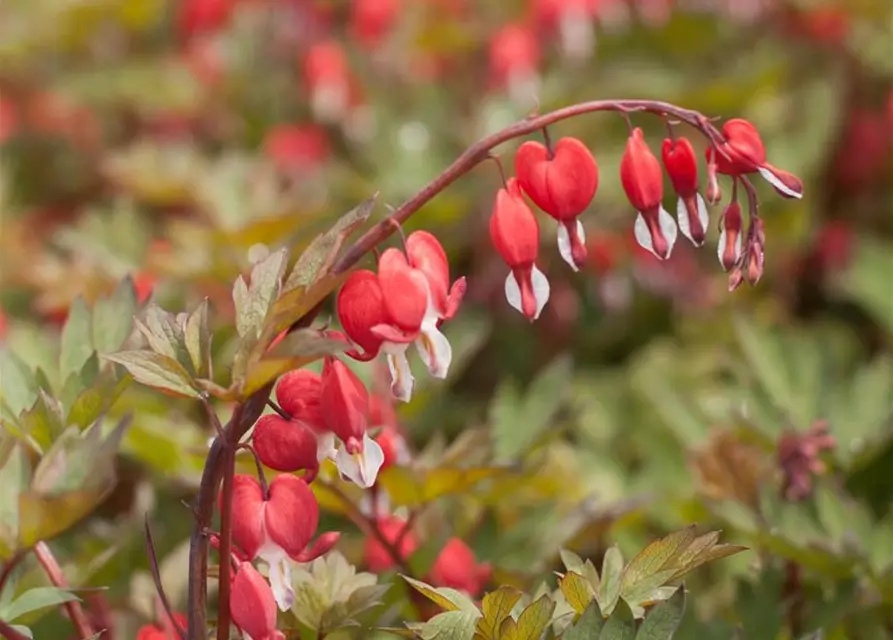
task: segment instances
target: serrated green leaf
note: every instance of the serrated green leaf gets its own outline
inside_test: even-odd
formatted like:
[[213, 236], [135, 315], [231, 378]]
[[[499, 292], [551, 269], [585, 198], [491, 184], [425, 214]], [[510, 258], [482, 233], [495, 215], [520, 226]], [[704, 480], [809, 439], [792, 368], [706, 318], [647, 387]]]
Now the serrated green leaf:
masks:
[[500, 627], [504, 620], [510, 616], [513, 609], [523, 594], [517, 589], [507, 586], [503, 586], [495, 591], [486, 594], [482, 601], [482, 617], [477, 621], [475, 637], [484, 640], [498, 640]]
[[320, 278], [309, 287], [298, 287], [282, 295], [274, 302], [259, 343], [259, 348], [264, 349], [281, 333], [305, 316], [346, 280], [350, 271], [339, 274], [329, 274]]
[[322, 332], [310, 329], [302, 329], [293, 332], [273, 348], [268, 355], [250, 364], [242, 387], [242, 396], [246, 397], [287, 372], [304, 366], [325, 356], [346, 351], [347, 345], [342, 341], [326, 337]]
[[188, 373], [175, 359], [155, 352], [134, 350], [121, 352], [104, 356], [107, 360], [123, 365], [137, 382], [174, 395], [195, 398], [199, 397], [199, 393], [193, 385]]
[[298, 259], [283, 288], [283, 292], [287, 292], [299, 287], [306, 287], [311, 285], [327, 273], [328, 268], [336, 257], [346, 239], [360, 226], [368, 219], [374, 209], [377, 196], [376, 194], [339, 218], [329, 230], [316, 237], [304, 251]]
[[236, 306], [237, 329], [240, 336], [250, 336], [255, 338], [259, 336], [265, 320], [274, 302], [278, 296], [288, 259], [288, 250], [284, 248], [270, 254], [251, 268], [250, 284], [246, 284], [241, 277], [237, 280], [234, 292], [234, 302]]
[[34, 405], [20, 416], [20, 423], [24, 431], [43, 449], [49, 447], [53, 442], [64, 430], [65, 426], [60, 403], [40, 388]]
[[185, 313], [181, 318], [163, 309], [155, 303], [151, 303], [143, 310], [142, 318], [136, 318], [134, 321], [141, 334], [145, 337], [152, 351], [159, 354], [164, 355], [176, 361], [187, 371], [192, 372], [192, 362], [185, 344], [184, 326], [185, 322]]
[[516, 622], [512, 617], [506, 618], [500, 626], [500, 638], [507, 640], [538, 640], [550, 623], [556, 604], [548, 594], [544, 594], [524, 609], [518, 617]]
[[604, 619], [598, 605], [597, 601], [593, 600], [573, 626], [562, 634], [561, 640], [598, 640], [605, 623]]
[[634, 617], [630, 609], [624, 601], [619, 600], [613, 612], [606, 621], [599, 636], [599, 640], [634, 640], [636, 632], [636, 626]]
[[611, 615], [621, 595], [621, 580], [623, 575], [624, 561], [621, 552], [615, 544], [607, 550], [604, 556], [600, 582], [597, 592], [597, 599], [601, 610], [604, 615]]
[[443, 587], [437, 588], [402, 574], [400, 574], [405, 581], [417, 591], [443, 609], [450, 611], [458, 611], [473, 612], [480, 616], [480, 612], [472, 601], [465, 595], [453, 589]]
[[672, 640], [674, 635], [682, 620], [685, 610], [685, 586], [679, 586], [673, 596], [658, 604], [647, 614], [636, 635], [636, 640]]
[[466, 611], [448, 611], [436, 615], [426, 622], [412, 627], [418, 637], [424, 640], [473, 640], [477, 616], [473, 613]]
[[127, 276], [119, 283], [111, 296], [99, 300], [94, 304], [92, 323], [92, 340], [96, 350], [101, 355], [109, 354], [119, 349], [130, 334], [133, 328], [133, 318], [137, 308], [137, 300], [131, 277]]
[[569, 572], [563, 577], [559, 578], [558, 583], [561, 592], [564, 596], [568, 603], [578, 615], [582, 614], [588, 607], [591, 602], [595, 597], [595, 590], [589, 582], [582, 576], [574, 572]]
[[206, 297], [202, 302], [187, 318], [184, 339], [187, 350], [190, 356], [194, 371], [198, 377], [209, 378], [211, 374], [210, 370], [211, 362], [211, 335], [208, 316], [208, 300]]
[[72, 601], [79, 601], [80, 599], [70, 591], [54, 587], [35, 587], [23, 593], [0, 610], [0, 618], [13, 622], [30, 613], [45, 608], [57, 606]]
[[71, 304], [66, 322], [62, 331], [60, 355], [60, 378], [64, 380], [69, 374], [78, 373], [93, 353], [93, 334], [91, 314], [83, 297], [78, 297]]

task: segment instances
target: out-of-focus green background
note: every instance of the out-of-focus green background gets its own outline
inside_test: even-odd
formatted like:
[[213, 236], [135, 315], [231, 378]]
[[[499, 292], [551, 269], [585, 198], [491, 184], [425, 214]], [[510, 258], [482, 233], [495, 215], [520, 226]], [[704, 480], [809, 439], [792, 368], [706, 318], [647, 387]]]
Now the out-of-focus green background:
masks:
[[[752, 550], [700, 571], [688, 581], [690, 603], [680, 638], [731, 638], [736, 627], [755, 640], [795, 637], [822, 627], [831, 639], [893, 638], [893, 37], [893, 5], [887, 0], [552, 0], [183, 0], [4, 0], [0, 8], [0, 333], [4, 401], [13, 383], [39, 368], [57, 392], [66, 381], [54, 378], [61, 327], [76, 296], [95, 301], [131, 273], [140, 293], [177, 312], [210, 298], [215, 376], [225, 385], [235, 346], [231, 286], [256, 244], [304, 246], [339, 215], [376, 191], [381, 202], [395, 207], [431, 180], [472, 142], [529, 114], [597, 98], [648, 98], [668, 101], [720, 118], [745, 117], [759, 128], [771, 163], [802, 177], [804, 200], [784, 200], [758, 180], [767, 238], [765, 277], [731, 294], [716, 255], [716, 206], [706, 247], [696, 251], [681, 238], [671, 260], [661, 264], [633, 248], [632, 211], [622, 192], [618, 168], [628, 129], [617, 114], [590, 114], [555, 126], [551, 136], [576, 135], [594, 151], [602, 174], [598, 195], [584, 216], [592, 267], [574, 274], [557, 257], [553, 221], [542, 215], [541, 267], [552, 281], [552, 299], [534, 325], [509, 308], [501, 291], [506, 269], [487, 240], [486, 225], [500, 176], [487, 162], [436, 197], [408, 225], [436, 232], [450, 255], [453, 275], [468, 277], [468, 296], [457, 318], [443, 327], [457, 357], [444, 383], [424, 378], [412, 403], [398, 409], [413, 450], [431, 467], [449, 460], [480, 466], [509, 463], [518, 477], [447, 491], [425, 510], [424, 526], [432, 540], [458, 535], [495, 568], [494, 581], [534, 589], [557, 568], [559, 546], [597, 561], [611, 543], [630, 555], [658, 535], [693, 522], [724, 530], [724, 538]], [[110, 408], [113, 417], [135, 413], [116, 466], [115, 491], [55, 544], [74, 585], [105, 586], [125, 638], [153, 615], [142, 524], [149, 512], [175, 607], [182, 610], [189, 514], [179, 501], [194, 494], [209, 432], [195, 405], [132, 386]], [[804, 502], [783, 501], [779, 441], [785, 432], [805, 432], [823, 420], [836, 441]], [[361, 565], [360, 536], [322, 495], [327, 527], [345, 531], [339, 550]], [[397, 471], [381, 479], [397, 504], [415, 501], [414, 478]], [[66, 622], [50, 609], [34, 625], [37, 639], [65, 637]], [[657, 150], [665, 125], [650, 115], [632, 114]], [[393, 626], [401, 620], [392, 607], [369, 622]], [[497, 150], [510, 171], [514, 142]], [[4, 407], [4, 421], [14, 425], [17, 407]]]

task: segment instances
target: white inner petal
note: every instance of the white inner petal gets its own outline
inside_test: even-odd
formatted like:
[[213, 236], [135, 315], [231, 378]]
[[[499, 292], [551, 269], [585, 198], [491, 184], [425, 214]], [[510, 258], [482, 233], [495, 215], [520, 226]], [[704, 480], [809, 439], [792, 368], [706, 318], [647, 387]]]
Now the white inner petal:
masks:
[[338, 451], [335, 459], [336, 465], [340, 473], [354, 483], [363, 488], [370, 488], [375, 482], [379, 471], [384, 461], [384, 454], [379, 444], [369, 437], [368, 432], [364, 437], [362, 450], [355, 454], [349, 454], [343, 446]]
[[414, 380], [406, 355], [408, 344], [400, 344], [386, 343], [383, 347], [386, 353], [386, 357], [391, 378], [391, 390], [392, 394], [395, 398], [404, 402], [409, 402], [411, 399]]
[[[721, 229], [718, 247], [718, 256], [720, 263], [725, 270], [724, 257], [725, 250], [727, 243], [727, 233], [724, 227]], [[740, 258], [743, 248], [743, 243], [742, 234], [739, 232], [735, 240], [734, 247], [734, 262], [736, 265]]]
[[550, 285], [548, 280], [544, 273], [537, 268], [536, 264], [532, 268], [532, 286], [536, 302], [536, 313], [533, 320], [538, 319], [550, 296]]
[[436, 378], [445, 379], [447, 376], [452, 356], [451, 346], [448, 340], [436, 326], [436, 320], [423, 323], [421, 336], [415, 342], [420, 357], [431, 375]]
[[335, 435], [331, 432], [324, 432], [324, 433], [317, 435], [317, 459], [320, 464], [328, 459], [334, 459], [336, 451], [335, 444]]
[[266, 545], [259, 554], [259, 557], [268, 563], [269, 569], [269, 580], [277, 606], [282, 611], [288, 611], [294, 603], [295, 594], [291, 582], [291, 573], [290, 560], [282, 548]]
[[658, 220], [660, 228], [668, 246], [666, 259], [669, 259], [671, 255], [678, 236], [678, 228], [676, 222], [672, 216], [661, 206], [659, 212]]
[[677, 201], [676, 211], [679, 230], [687, 239], [697, 246], [697, 245], [692, 236], [687, 206], [683, 198], [680, 196]]
[[505, 281], [505, 293], [507, 301], [513, 308], [522, 313], [523, 313], [520, 288], [513, 272], [510, 271]]
[[[573, 259], [572, 242], [567, 227], [560, 222], [557, 229], [557, 240], [559, 252], [564, 261], [575, 271], [579, 270]], [[585, 231], [581, 221], [578, 218], [575, 222], [576, 226], [576, 231], [580, 242], [585, 244]]]
[[655, 255], [650, 230], [642, 214], [637, 212], [637, 215], [634, 226], [634, 232], [637, 243], [643, 248]]
[[758, 171], [763, 178], [781, 192], [793, 198], [801, 199], [803, 194], [791, 189], [780, 180], [777, 176], [767, 169], [761, 167]]
[[701, 224], [701, 228], [704, 230], [705, 236], [709, 225], [709, 213], [706, 201], [702, 194], [699, 191], [696, 195], [698, 212], [698, 216]]

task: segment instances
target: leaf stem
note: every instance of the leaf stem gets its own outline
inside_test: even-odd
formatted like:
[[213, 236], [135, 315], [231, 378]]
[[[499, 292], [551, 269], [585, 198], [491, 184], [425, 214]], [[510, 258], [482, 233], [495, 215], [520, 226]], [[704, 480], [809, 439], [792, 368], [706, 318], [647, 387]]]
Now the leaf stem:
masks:
[[[47, 544], [41, 540], [35, 545], [33, 550], [36, 557], [53, 585], [60, 589], [70, 589], [68, 583], [59, 565]], [[64, 604], [67, 613], [78, 633], [82, 639], [89, 639], [95, 634], [78, 600], [72, 600]]]

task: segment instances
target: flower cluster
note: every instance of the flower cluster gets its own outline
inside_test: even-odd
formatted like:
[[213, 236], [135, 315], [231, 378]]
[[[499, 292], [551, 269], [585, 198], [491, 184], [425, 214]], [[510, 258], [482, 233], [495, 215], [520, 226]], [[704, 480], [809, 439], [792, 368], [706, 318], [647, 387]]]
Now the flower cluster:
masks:
[[[660, 161], [651, 150], [641, 128], [631, 128], [620, 166], [620, 177], [625, 194], [636, 212], [633, 228], [637, 244], [660, 260], [669, 259], [680, 231], [696, 248], [704, 245], [709, 224], [708, 204], [717, 204], [723, 198], [717, 175], [733, 177], [732, 199], [720, 217], [719, 259], [725, 271], [731, 271], [730, 285], [733, 289], [745, 278], [754, 285], [762, 275], [765, 245], [763, 223], [757, 212], [755, 198], [749, 202], [749, 227], [745, 233], [737, 187], [745, 175], [760, 174], [782, 197], [801, 198], [803, 186], [795, 176], [768, 163], [763, 143], [755, 127], [743, 119], [732, 119], [722, 127], [723, 142], [707, 147], [707, 186], [702, 194], [696, 150], [688, 138], [672, 134], [662, 141]], [[531, 141], [523, 143], [515, 153], [515, 177], [509, 178], [496, 196], [489, 227], [492, 243], [511, 271], [505, 280], [505, 294], [509, 304], [531, 320], [538, 319], [550, 295], [550, 285], [544, 273], [536, 265], [539, 249], [539, 224], [525, 196], [558, 222], [557, 238], [560, 256], [576, 271], [588, 260], [584, 228], [579, 218], [592, 202], [599, 185], [599, 167], [592, 153], [578, 138], [564, 137], [552, 147], [546, 134], [546, 145]], [[664, 207], [664, 168], [668, 174], [677, 198], [675, 219]]]

